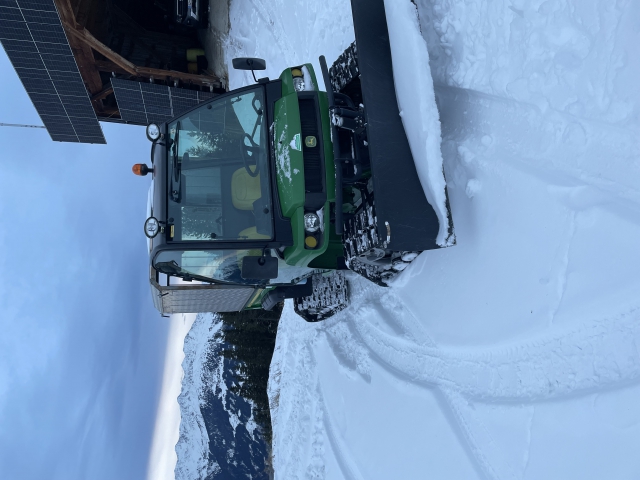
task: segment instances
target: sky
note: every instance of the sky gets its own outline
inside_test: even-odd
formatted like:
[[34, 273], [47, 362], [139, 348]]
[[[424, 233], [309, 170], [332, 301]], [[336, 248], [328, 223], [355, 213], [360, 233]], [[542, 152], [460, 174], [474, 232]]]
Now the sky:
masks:
[[[162, 384], [169, 323], [153, 307], [148, 284], [148, 257], [143, 229], [150, 180], [131, 174], [133, 163], [148, 162], [150, 146], [142, 127], [101, 123], [108, 145], [90, 145], [53, 142], [44, 129], [0, 127], [0, 220], [0, 329], [0, 478], [25, 479], [138, 479], [145, 478]], [[0, 123], [42, 124], [36, 112], [4, 52], [0, 48]]]
[[[183, 372], [182, 365], [184, 358], [184, 344], [185, 338], [196, 318], [196, 314], [177, 314], [171, 315], [164, 367], [162, 386], [158, 403], [157, 416], [149, 457], [149, 467], [147, 473], [147, 480], [173, 480], [175, 476], [174, 472], [177, 461], [176, 445], [180, 435], [181, 411], [177, 399], [181, 392]], [[176, 284], [183, 283], [179, 280], [175, 280]]]

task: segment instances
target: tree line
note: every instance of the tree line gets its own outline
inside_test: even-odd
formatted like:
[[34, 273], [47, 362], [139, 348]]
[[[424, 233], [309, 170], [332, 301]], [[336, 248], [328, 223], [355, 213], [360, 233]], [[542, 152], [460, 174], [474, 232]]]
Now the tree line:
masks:
[[270, 450], [272, 435], [271, 420], [267, 390], [270, 363], [274, 352], [278, 324], [282, 311], [282, 303], [271, 311], [257, 310], [252, 310], [230, 313], [220, 313], [223, 323], [222, 333], [225, 343], [221, 354], [235, 365], [234, 381], [230, 389], [235, 393], [253, 402], [253, 416], [262, 433], [264, 439]]

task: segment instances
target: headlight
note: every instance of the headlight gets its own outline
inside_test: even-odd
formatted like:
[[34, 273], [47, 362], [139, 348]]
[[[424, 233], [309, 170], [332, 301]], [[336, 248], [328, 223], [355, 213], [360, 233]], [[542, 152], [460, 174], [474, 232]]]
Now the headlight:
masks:
[[149, 238], [154, 238], [158, 233], [160, 229], [159, 222], [155, 217], [149, 217], [145, 222], [144, 227], [145, 235]]
[[305, 86], [304, 78], [302, 77], [294, 77], [293, 80], [294, 89], [297, 91], [304, 91], [306, 87]]
[[304, 216], [304, 227], [306, 231], [312, 233], [317, 232], [320, 228], [320, 220], [317, 214], [313, 213], [305, 213]]
[[149, 140], [153, 142], [157, 141], [160, 138], [161, 134], [160, 129], [158, 125], [154, 123], [152, 123], [147, 126], [146, 130], [146, 134]]

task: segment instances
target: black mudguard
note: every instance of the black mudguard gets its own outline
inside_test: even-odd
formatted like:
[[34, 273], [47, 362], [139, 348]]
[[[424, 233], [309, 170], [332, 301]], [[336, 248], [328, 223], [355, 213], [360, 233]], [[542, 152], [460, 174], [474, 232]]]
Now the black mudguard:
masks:
[[438, 217], [427, 200], [418, 176], [400, 115], [396, 97], [389, 37], [383, 0], [351, 0], [363, 102], [366, 111], [368, 140], [379, 238], [388, 242], [385, 248], [397, 251], [419, 251], [437, 248], [436, 240], [439, 229]]

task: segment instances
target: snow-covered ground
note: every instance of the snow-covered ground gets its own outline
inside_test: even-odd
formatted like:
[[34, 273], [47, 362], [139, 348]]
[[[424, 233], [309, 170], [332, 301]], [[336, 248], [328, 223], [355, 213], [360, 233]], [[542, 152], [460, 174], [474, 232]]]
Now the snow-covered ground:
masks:
[[[454, 247], [422, 254], [388, 290], [353, 279], [353, 306], [322, 324], [305, 324], [288, 305], [280, 325], [270, 384], [274, 429], [274, 464], [277, 478], [376, 479], [403, 478], [640, 479], [640, 310], [640, 89], [636, 88], [640, 74], [640, 3], [633, 0], [416, 0], [422, 37], [426, 39], [442, 128], [442, 151], [457, 241]], [[316, 59], [321, 53], [333, 60], [353, 39], [349, 1], [232, 0], [227, 56], [257, 56], [267, 58], [269, 76], [276, 77], [283, 67]], [[250, 82], [249, 73], [230, 71], [231, 88]]]

